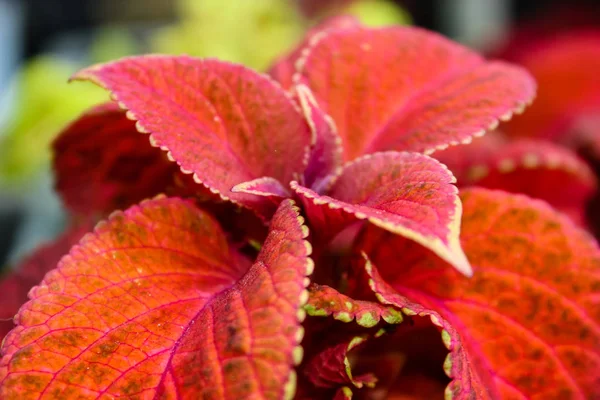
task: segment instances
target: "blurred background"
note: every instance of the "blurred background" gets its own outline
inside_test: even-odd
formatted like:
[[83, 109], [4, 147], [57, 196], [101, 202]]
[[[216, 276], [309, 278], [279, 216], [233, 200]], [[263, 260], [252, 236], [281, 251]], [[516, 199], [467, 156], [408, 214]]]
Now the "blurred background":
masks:
[[600, 2], [596, 0], [563, 1], [481, 0], [364, 0], [358, 1], [328, 0], [0, 0], [0, 266], [12, 264], [27, 251], [61, 231], [67, 218], [53, 190], [49, 145], [62, 127], [88, 107], [106, 99], [104, 92], [86, 84], [66, 84], [68, 77], [83, 66], [128, 55], [153, 52], [217, 57], [245, 64], [259, 70], [266, 70], [271, 62], [294, 46], [308, 28], [326, 16], [350, 12], [371, 25], [412, 24], [437, 31], [490, 55], [511, 59], [524, 49], [530, 38], [548, 37], [573, 29], [600, 29]]

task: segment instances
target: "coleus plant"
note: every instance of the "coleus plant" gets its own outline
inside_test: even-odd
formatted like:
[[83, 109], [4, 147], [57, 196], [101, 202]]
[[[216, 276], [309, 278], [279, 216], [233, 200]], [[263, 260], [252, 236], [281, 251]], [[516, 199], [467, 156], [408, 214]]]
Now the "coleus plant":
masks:
[[[594, 398], [600, 396], [600, 252], [593, 238], [547, 204], [522, 195], [476, 188], [458, 192], [448, 168], [426, 154], [466, 142], [520, 111], [534, 98], [535, 82], [523, 68], [500, 62], [489, 62], [473, 52], [434, 33], [415, 28], [364, 28], [351, 19], [339, 18], [309, 33], [304, 43], [271, 69], [271, 77], [222, 61], [181, 56], [142, 56], [94, 66], [76, 74], [73, 79], [91, 81], [110, 91], [115, 102], [99, 106], [82, 115], [63, 132], [54, 145], [57, 188], [78, 224], [55, 244], [33, 255], [21, 271], [44, 265], [51, 268], [15, 316], [16, 327], [4, 338], [0, 368], [0, 399], [76, 398], [335, 399], [403, 399]], [[83, 225], [98, 218], [105, 219], [79, 240]], [[19, 287], [20, 279], [7, 278], [4, 289]], [[78, 241], [56, 265], [57, 254]]]

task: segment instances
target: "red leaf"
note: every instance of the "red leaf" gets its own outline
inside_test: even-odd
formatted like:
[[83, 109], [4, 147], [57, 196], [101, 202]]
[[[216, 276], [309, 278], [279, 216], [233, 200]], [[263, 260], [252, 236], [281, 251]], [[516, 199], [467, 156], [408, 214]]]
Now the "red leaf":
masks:
[[114, 215], [83, 240], [31, 294], [32, 300], [20, 310], [17, 328], [8, 335], [2, 349], [3, 358], [0, 364], [0, 398], [72, 398], [95, 397], [186, 398], [280, 398], [293, 395], [292, 363], [299, 362], [297, 346], [302, 334], [298, 312], [305, 294], [305, 277], [311, 266], [308, 247], [303, 239], [307, 233], [291, 201], [283, 202], [274, 217], [263, 249], [253, 265], [230, 249], [220, 228], [212, 218], [189, 203], [178, 199], [160, 198]]
[[331, 316], [335, 319], [342, 322], [350, 322], [354, 320], [359, 325], [363, 327], [370, 328], [378, 324], [382, 319], [389, 324], [397, 324], [402, 322], [402, 315], [397, 311], [391, 307], [382, 306], [381, 304], [370, 301], [355, 300], [347, 296], [328, 286], [313, 284], [308, 288], [309, 294], [309, 298], [307, 303], [304, 308], [309, 316]]
[[481, 137], [474, 138], [472, 142], [466, 145], [454, 146], [434, 153], [433, 157], [441, 162], [448, 167], [456, 178], [458, 186], [462, 186], [470, 184], [472, 180], [472, 174], [477, 175], [477, 169], [473, 170], [473, 166], [488, 163], [489, 159], [493, 158], [500, 148], [505, 146], [508, 140], [503, 134], [498, 131], [492, 131]]
[[148, 141], [148, 137], [137, 132], [134, 122], [126, 118], [125, 112], [113, 103], [106, 103], [95, 107], [84, 113], [61, 133], [53, 144], [54, 156], [54, 168], [57, 176], [56, 189], [69, 209], [80, 214], [98, 213], [104, 215], [117, 209], [123, 209], [142, 200], [164, 192], [173, 182], [173, 178], [177, 171], [177, 166], [167, 160], [165, 155], [158, 149], [153, 148]]
[[527, 51], [515, 60], [527, 68], [539, 83], [539, 93], [530, 111], [515, 119], [505, 126], [506, 132], [514, 136], [540, 137], [550, 139], [559, 139], [569, 128], [566, 124], [573, 120], [575, 115], [594, 107], [597, 113], [598, 107], [594, 104], [600, 92], [600, 83], [597, 72], [600, 68], [600, 30], [583, 30], [553, 35], [528, 44]]
[[358, 347], [365, 344], [369, 338], [370, 334], [364, 334], [356, 336], [349, 335], [343, 340], [337, 339], [334, 344], [328, 345], [314, 357], [308, 361], [304, 368], [304, 372], [311, 383], [318, 388], [337, 388], [346, 385], [358, 388], [362, 388], [364, 386], [371, 387], [375, 385], [376, 379], [372, 374], [368, 374], [357, 376], [353, 376], [348, 355], [349, 352]]
[[61, 258], [68, 253], [69, 249], [79, 241], [82, 236], [93, 228], [93, 222], [89, 220], [75, 223], [55, 240], [40, 247], [31, 254], [23, 259], [15, 268], [0, 280], [0, 344], [7, 333], [14, 328], [13, 318], [17, 313], [19, 309], [28, 299], [27, 295], [30, 289], [41, 282], [46, 273], [55, 268]]
[[[593, 172], [583, 160], [567, 148], [541, 140], [531, 140], [521, 139], [502, 146], [484, 149], [480, 146], [473, 146], [478, 140], [467, 146], [457, 148], [462, 157], [457, 167], [452, 164], [447, 164], [453, 172], [463, 173], [458, 179], [462, 186], [472, 185], [518, 193], [545, 200], [558, 209], [568, 214], [579, 224], [585, 224], [585, 205], [597, 189], [597, 183]], [[442, 155], [441, 160], [447, 162], [449, 157]]]
[[452, 185], [454, 178], [447, 168], [432, 158], [416, 153], [385, 152], [362, 157], [346, 165], [326, 196], [292, 182], [292, 186], [302, 201], [314, 233], [320, 236], [319, 241], [327, 241], [354, 222], [364, 220], [389, 231], [412, 240], [433, 251], [443, 259], [449, 262], [464, 274], [470, 274], [470, 266], [460, 246], [459, 239], [461, 208], [456, 187]]
[[408, 150], [428, 153], [462, 142], [467, 142], [497, 125], [499, 119], [508, 120], [513, 113], [522, 111], [534, 96], [535, 84], [527, 72], [521, 68], [500, 62], [486, 62], [474, 52], [433, 33], [416, 28], [397, 27], [374, 29], [355, 27], [350, 29], [328, 31], [312, 41], [312, 46], [300, 60], [297, 83], [304, 83], [312, 89], [320, 105], [334, 120], [344, 144], [344, 160], [351, 160], [365, 153], [384, 150]]
[[276, 179], [269, 177], [261, 177], [248, 182], [244, 182], [234, 186], [230, 191], [234, 193], [245, 193], [268, 198], [277, 206], [283, 199], [290, 197], [289, 191]]
[[224, 198], [253, 209], [267, 219], [271, 203], [262, 197], [229, 190], [235, 185], [263, 177], [273, 177], [285, 185], [303, 172], [310, 142], [310, 132], [305, 120], [290, 98], [273, 81], [242, 66], [214, 60], [203, 60], [182, 56], [147, 56], [127, 58], [116, 62], [91, 67], [76, 74], [73, 79], [92, 81], [109, 90], [122, 106], [130, 110], [130, 116], [137, 120], [138, 130], [150, 133], [153, 144], [168, 152], [185, 173], [193, 173], [196, 180]]
[[541, 140], [521, 140], [511, 143], [498, 151], [496, 155], [485, 164], [473, 166], [471, 176], [473, 184], [492, 189], [500, 189], [515, 193], [522, 193], [535, 198], [543, 199], [558, 209], [570, 215], [577, 223], [585, 225], [585, 205], [597, 189], [597, 182], [593, 173], [586, 163], [570, 150]]
[[[371, 267], [371, 285], [385, 303], [407, 308], [415, 313], [432, 315], [434, 321], [444, 328], [446, 341], [451, 351], [446, 367], [454, 381], [449, 389], [457, 399], [470, 398], [556, 398], [590, 399], [600, 396], [600, 252], [596, 243], [584, 232], [543, 203], [520, 196], [474, 188], [463, 195], [464, 213], [461, 239], [475, 271], [471, 279], [464, 278], [435, 257], [429, 255], [409, 241], [387, 234], [387, 238], [372, 231], [365, 234], [358, 248], [363, 249], [380, 268], [381, 276]], [[392, 251], [412, 256], [402, 259], [402, 264], [393, 262], [388, 253]]]
[[354, 397], [353, 396], [351, 389], [347, 387], [342, 387], [337, 391], [333, 400], [350, 400]]

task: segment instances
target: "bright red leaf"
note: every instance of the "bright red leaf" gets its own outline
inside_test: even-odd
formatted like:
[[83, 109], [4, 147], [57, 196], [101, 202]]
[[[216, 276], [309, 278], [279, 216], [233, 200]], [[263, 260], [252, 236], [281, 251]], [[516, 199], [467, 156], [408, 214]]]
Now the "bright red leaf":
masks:
[[109, 397], [170, 398], [280, 398], [294, 394], [293, 364], [300, 362], [298, 345], [302, 335], [298, 312], [306, 296], [304, 279], [311, 267], [302, 219], [290, 201], [282, 203], [272, 221], [269, 235], [255, 263], [251, 267], [249, 261], [229, 248], [222, 231], [213, 219], [190, 203], [177, 199], [160, 198], [115, 214], [71, 251], [31, 294], [32, 299], [19, 312], [16, 329], [9, 333], [3, 346], [0, 367], [0, 399]]
[[455, 179], [445, 166], [433, 159], [417, 153], [384, 152], [362, 157], [346, 165], [326, 195], [320, 195], [309, 189], [294, 183], [291, 185], [302, 201], [314, 234], [326, 242], [354, 222], [364, 220], [399, 235], [410, 239], [431, 250], [450, 263], [458, 270], [467, 275], [471, 273], [469, 263], [460, 247], [459, 238], [461, 207], [456, 188], [453, 184]]
[[145, 56], [128, 58], [115, 62], [92, 67], [75, 74], [74, 79], [92, 81], [109, 90], [120, 105], [129, 110], [129, 116], [137, 121], [138, 130], [150, 133], [151, 142], [167, 152], [180, 166], [183, 172], [194, 174], [194, 179], [224, 198], [256, 210], [263, 217], [270, 218], [271, 203], [261, 197], [241, 192], [231, 192], [232, 186], [264, 177], [271, 177], [285, 184], [299, 177], [304, 170], [311, 139], [309, 128], [298, 108], [280, 87], [268, 78], [242, 66], [215, 60], [203, 60], [182, 56]]
[[340, 30], [330, 30], [316, 37], [298, 63], [297, 83], [303, 83], [312, 89], [320, 106], [333, 118], [343, 142], [345, 161], [351, 160], [365, 153], [384, 150], [408, 150], [429, 153], [447, 146], [470, 141], [473, 136], [481, 135], [496, 126], [499, 119], [508, 120], [513, 113], [522, 111], [535, 95], [535, 84], [527, 72], [521, 68], [500, 62], [487, 62], [474, 52], [439, 35], [416, 28], [398, 27], [375, 29], [356, 27]]
[[[371, 275], [371, 285], [384, 302], [400, 307], [407, 312], [433, 316], [433, 320], [444, 328], [443, 336], [451, 351], [445, 367], [453, 380], [449, 390], [455, 398], [555, 398], [590, 399], [600, 396], [600, 252], [595, 241], [545, 204], [525, 197], [481, 189], [465, 191], [462, 197], [465, 211], [463, 218], [462, 243], [474, 269], [474, 276], [468, 280], [420, 247], [380, 230], [367, 232], [358, 246], [371, 257], [374, 265], [367, 265]], [[407, 256], [396, 261], [388, 255], [392, 252], [400, 252]]]
[[56, 175], [56, 189], [69, 209], [79, 214], [97, 213], [103, 216], [117, 209], [124, 209], [144, 199], [152, 197], [165, 191], [173, 182], [174, 176], [178, 171], [177, 166], [167, 160], [166, 155], [158, 149], [151, 146], [146, 135], [142, 135], [136, 130], [135, 125], [115, 103], [107, 103], [95, 107], [87, 111], [65, 129], [53, 143], [54, 157], [54, 168]]

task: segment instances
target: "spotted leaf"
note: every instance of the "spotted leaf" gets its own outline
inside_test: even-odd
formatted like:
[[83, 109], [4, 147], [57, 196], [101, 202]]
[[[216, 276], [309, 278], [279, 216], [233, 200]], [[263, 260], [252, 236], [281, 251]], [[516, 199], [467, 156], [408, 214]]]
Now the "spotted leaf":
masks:
[[331, 316], [338, 321], [347, 322], [355, 321], [359, 325], [368, 328], [375, 326], [382, 320], [390, 324], [402, 323], [402, 315], [391, 307], [386, 307], [374, 302], [357, 300], [340, 293], [336, 290], [328, 286], [313, 284], [308, 288], [309, 294], [309, 299], [304, 308], [307, 312], [309, 316]]
[[[482, 189], [473, 189], [464, 192], [462, 197], [465, 211], [461, 238], [474, 270], [473, 278], [466, 279], [436, 257], [410, 242], [381, 230], [366, 232], [357, 246], [370, 257], [371, 285], [382, 301], [418, 315], [428, 314], [446, 331], [445, 340], [451, 352], [445, 366], [453, 381], [446, 391], [455, 398], [560, 398], [587, 399], [600, 397], [600, 252], [594, 240], [544, 203], [523, 196]], [[400, 252], [406, 256], [396, 263], [388, 256], [393, 252]]]
[[30, 295], [32, 300], [22, 307], [16, 320], [18, 326], [5, 338], [0, 365], [0, 398], [8, 399], [111, 397], [240, 399], [249, 398], [279, 399], [292, 396], [294, 391], [293, 364], [299, 362], [298, 342], [302, 338], [298, 312], [305, 298], [305, 277], [310, 266], [309, 251], [303, 238], [308, 234], [290, 200], [282, 203], [272, 221], [270, 232], [254, 265], [228, 247], [224, 234], [212, 218], [189, 203], [178, 199], [158, 198], [114, 215], [72, 250]]

